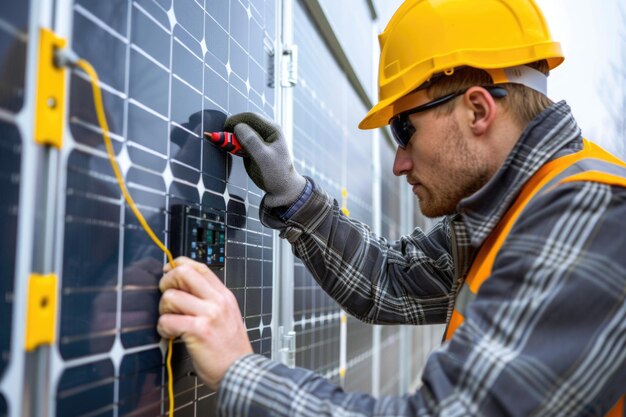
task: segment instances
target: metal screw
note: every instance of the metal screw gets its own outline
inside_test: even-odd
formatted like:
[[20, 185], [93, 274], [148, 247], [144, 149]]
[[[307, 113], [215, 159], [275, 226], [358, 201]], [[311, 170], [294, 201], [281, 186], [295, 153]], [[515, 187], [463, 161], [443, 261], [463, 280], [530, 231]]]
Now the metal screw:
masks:
[[57, 104], [55, 97], [52, 97], [52, 96], [48, 98], [47, 103], [48, 107], [51, 108], [55, 108]]

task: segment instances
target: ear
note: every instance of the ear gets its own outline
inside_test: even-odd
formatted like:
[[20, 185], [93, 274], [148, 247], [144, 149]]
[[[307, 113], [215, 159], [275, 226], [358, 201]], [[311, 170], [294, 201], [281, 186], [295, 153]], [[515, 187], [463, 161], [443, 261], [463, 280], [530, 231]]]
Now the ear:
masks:
[[481, 136], [487, 132], [495, 120], [498, 110], [495, 100], [487, 90], [481, 87], [476, 86], [468, 89], [464, 96], [464, 103], [467, 109], [468, 121], [468, 126], [474, 135]]

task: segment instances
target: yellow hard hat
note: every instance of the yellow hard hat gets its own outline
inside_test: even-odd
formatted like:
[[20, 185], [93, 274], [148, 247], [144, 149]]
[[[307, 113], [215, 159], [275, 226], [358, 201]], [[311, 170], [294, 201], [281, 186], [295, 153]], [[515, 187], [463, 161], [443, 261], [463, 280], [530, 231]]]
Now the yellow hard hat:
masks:
[[533, 0], [406, 0], [398, 9], [379, 38], [381, 50], [379, 69], [379, 101], [368, 113], [358, 126], [362, 129], [370, 129], [387, 125], [393, 116], [404, 110], [397, 101], [414, 90], [436, 74], [444, 72], [451, 73], [456, 67], [467, 66], [484, 69], [492, 75], [495, 83], [507, 82], [503, 69], [546, 59], [551, 70], [563, 62], [560, 44], [552, 40], [547, 24], [540, 10]]

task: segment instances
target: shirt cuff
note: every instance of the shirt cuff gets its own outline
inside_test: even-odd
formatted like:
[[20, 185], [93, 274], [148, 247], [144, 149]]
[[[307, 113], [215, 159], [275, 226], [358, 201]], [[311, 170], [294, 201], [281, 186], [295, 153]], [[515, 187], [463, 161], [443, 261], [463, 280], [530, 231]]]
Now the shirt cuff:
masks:
[[306, 179], [306, 183], [305, 187], [297, 200], [289, 207], [285, 210], [279, 210], [278, 213], [279, 217], [284, 221], [289, 220], [305, 203], [311, 197], [313, 190], [312, 182], [305, 178]]
[[[334, 200], [325, 192], [310, 178], [306, 177], [307, 181], [307, 185], [302, 195], [308, 194], [307, 198], [299, 198], [298, 203], [294, 203], [296, 206], [288, 219], [282, 219], [280, 210], [265, 206], [263, 198], [260, 207], [260, 219], [262, 224], [267, 227], [280, 231], [280, 237], [287, 239], [290, 243], [294, 243], [304, 233], [309, 234], [313, 234], [321, 224], [324, 219], [333, 210], [339, 210], [338, 203]], [[310, 185], [310, 191], [305, 191]]]

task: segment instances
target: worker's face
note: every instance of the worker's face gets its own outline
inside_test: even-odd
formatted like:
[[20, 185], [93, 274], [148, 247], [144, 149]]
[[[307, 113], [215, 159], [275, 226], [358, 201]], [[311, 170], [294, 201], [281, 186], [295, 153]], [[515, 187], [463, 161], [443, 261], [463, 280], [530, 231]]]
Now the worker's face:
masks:
[[[454, 213], [459, 202], [481, 188], [489, 180], [490, 172], [485, 159], [466, 137], [471, 132], [464, 132], [457, 119], [457, 111], [449, 115], [436, 115], [435, 111], [429, 111], [408, 116], [416, 131], [405, 149], [398, 148], [393, 167], [394, 174], [398, 176], [405, 175], [419, 201], [421, 212], [428, 217], [436, 217]], [[428, 97], [424, 94], [424, 102], [429, 101]], [[459, 98], [454, 103], [457, 109]]]

